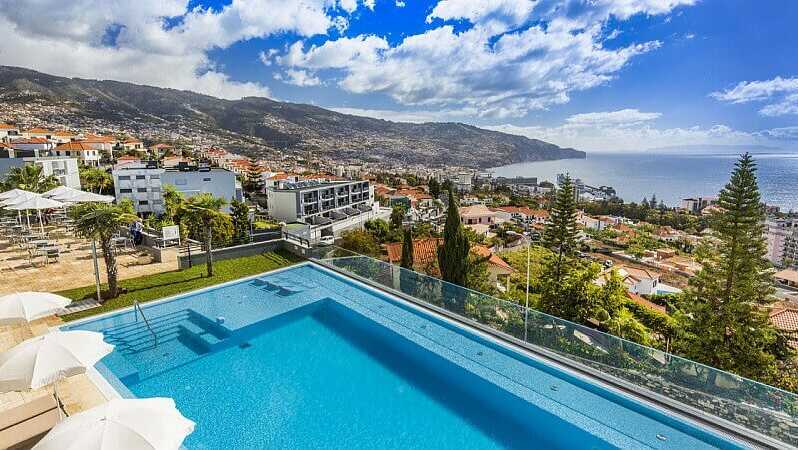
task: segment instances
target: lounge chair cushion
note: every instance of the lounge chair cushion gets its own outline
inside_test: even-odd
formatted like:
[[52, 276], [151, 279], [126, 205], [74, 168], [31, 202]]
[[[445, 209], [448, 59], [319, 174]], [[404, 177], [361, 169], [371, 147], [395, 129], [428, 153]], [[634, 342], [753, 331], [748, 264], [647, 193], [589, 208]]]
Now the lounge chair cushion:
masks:
[[0, 448], [10, 448], [37, 436], [42, 435], [51, 429], [60, 421], [61, 417], [56, 400], [52, 395], [46, 395], [24, 404], [6, 411], [0, 415]]

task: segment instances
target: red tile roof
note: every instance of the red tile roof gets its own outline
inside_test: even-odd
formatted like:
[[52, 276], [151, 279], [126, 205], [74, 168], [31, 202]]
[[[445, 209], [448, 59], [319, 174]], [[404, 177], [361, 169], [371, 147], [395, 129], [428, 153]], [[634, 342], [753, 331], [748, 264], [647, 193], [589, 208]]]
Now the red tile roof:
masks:
[[667, 315], [667, 311], [666, 307], [657, 304], [650, 301], [639, 295], [632, 292], [627, 291], [627, 294], [630, 299], [636, 303], [654, 310], [656, 310]]
[[500, 257], [494, 253], [488, 248], [482, 245], [475, 245], [471, 247], [471, 252], [472, 252], [483, 258], [488, 258], [488, 264], [507, 270], [511, 272], [515, 272], [516, 270]]
[[12, 141], [12, 145], [17, 144], [46, 144], [50, 142], [47, 139], [38, 137], [37, 137], [32, 138]]
[[[424, 239], [415, 239], [413, 242], [413, 250], [414, 264], [419, 265], [425, 265], [434, 261], [437, 257], [437, 249], [443, 242], [443, 238], [428, 238]], [[401, 261], [402, 253], [402, 242], [384, 244], [388, 255], [389, 262], [396, 262]]]
[[34, 128], [32, 129], [24, 131], [27, 133], [46, 134], [51, 134], [51, 131], [46, 129], [40, 128]]
[[8, 124], [0, 123], [0, 129], [16, 129], [19, 127], [12, 125]]
[[55, 150], [73, 150], [84, 151], [93, 150], [92, 148], [79, 141], [71, 142], [61, 144], [56, 146]]

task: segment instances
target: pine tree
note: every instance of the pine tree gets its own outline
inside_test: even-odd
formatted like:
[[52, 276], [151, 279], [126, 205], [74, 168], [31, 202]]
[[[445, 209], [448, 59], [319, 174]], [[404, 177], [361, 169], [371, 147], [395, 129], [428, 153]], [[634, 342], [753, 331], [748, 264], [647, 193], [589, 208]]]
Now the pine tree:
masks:
[[562, 272], [562, 266], [565, 258], [573, 256], [577, 249], [576, 238], [577, 234], [576, 217], [576, 206], [574, 186], [570, 176], [566, 175], [556, 195], [555, 203], [551, 211], [550, 219], [545, 228], [542, 242], [544, 246], [553, 250], [556, 256], [555, 267], [555, 282], [560, 283]]
[[404, 232], [403, 241], [401, 261], [400, 266], [407, 269], [412, 269], [414, 264], [414, 250], [412, 232], [410, 228], [406, 228]]
[[710, 225], [719, 241], [712, 247], [704, 246], [696, 253], [703, 268], [692, 280], [684, 296], [682, 308], [690, 319], [686, 325], [687, 337], [676, 345], [688, 357], [709, 365], [745, 376], [768, 381], [774, 370], [775, 356], [771, 353], [778, 333], [769, 322], [765, 307], [774, 301], [770, 265], [766, 258], [766, 244], [763, 234], [764, 209], [761, 203], [756, 176], [756, 166], [751, 156], [746, 153], [737, 162], [729, 182], [720, 192], [718, 202], [719, 211], [710, 218]]
[[441, 193], [441, 186], [439, 182], [434, 178], [430, 178], [428, 182], [428, 187], [430, 195], [435, 199], [438, 199]]
[[438, 258], [441, 275], [444, 280], [461, 286], [465, 284], [466, 276], [468, 272], [468, 257], [470, 249], [470, 245], [463, 226], [460, 219], [457, 200], [451, 190], [449, 190], [447, 216], [444, 231], [444, 243], [438, 250]]

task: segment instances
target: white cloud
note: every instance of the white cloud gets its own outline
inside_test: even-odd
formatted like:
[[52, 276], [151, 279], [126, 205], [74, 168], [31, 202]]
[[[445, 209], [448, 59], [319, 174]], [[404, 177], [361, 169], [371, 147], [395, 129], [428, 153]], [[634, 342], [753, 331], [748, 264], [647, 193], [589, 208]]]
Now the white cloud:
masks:
[[[658, 48], [662, 43], [655, 41], [638, 43], [615, 49], [606, 49], [602, 43], [607, 37], [605, 26], [612, 17], [623, 20], [637, 14], [663, 14], [680, 5], [691, 5], [695, 0], [604, 0], [587, 3], [571, 10], [554, 1], [508, 0], [485, 0], [478, 2], [459, 0], [443, 0], [434, 7], [427, 19], [436, 26], [420, 34], [409, 36], [391, 48], [383, 37], [369, 36], [332, 40], [306, 50], [302, 42], [295, 43], [278, 62], [292, 68], [333, 69], [340, 71], [339, 86], [352, 93], [385, 93], [402, 105], [432, 109], [471, 110], [480, 117], [522, 117], [532, 110], [537, 110], [568, 102], [571, 94], [610, 82], [635, 57]], [[466, 20], [474, 26], [464, 31], [455, 31], [450, 20]]]
[[395, 5], [396, 7], [401, 8], [405, 7], [406, 5], [405, 1], [400, 0], [396, 0]]
[[89, 0], [40, 0], [33, 2], [22, 0], [5, 0], [0, 11], [0, 29], [4, 30], [0, 59], [4, 64], [22, 66], [58, 75], [118, 80], [195, 91], [227, 98], [237, 98], [247, 95], [268, 95], [268, 90], [262, 84], [235, 82], [210, 62], [206, 52], [215, 48], [225, 48], [239, 41], [286, 32], [307, 36], [326, 33], [332, 27], [341, 26], [341, 22], [332, 17], [329, 10], [336, 5], [334, 0], [235, 0], [222, 8], [208, 9], [197, 7], [190, 9], [188, 0], [151, 0], [100, 2]]
[[626, 109], [617, 111], [578, 114], [569, 117], [561, 125], [548, 127], [540, 126], [521, 127], [508, 124], [486, 127], [498, 131], [521, 135], [550, 142], [561, 146], [593, 151], [623, 151], [642, 150], [650, 148], [685, 145], [728, 145], [751, 144], [771, 144], [776, 140], [798, 139], [798, 129], [779, 129], [750, 132], [736, 130], [721, 124], [705, 127], [696, 126], [690, 127], [658, 128], [651, 122], [662, 116], [660, 113], [641, 112], [635, 109]]
[[713, 92], [709, 95], [718, 100], [734, 104], [739, 104], [753, 102], [761, 102], [768, 103], [759, 110], [760, 114], [767, 116], [777, 116], [791, 114], [798, 114], [798, 77], [792, 78], [783, 78], [778, 76], [773, 79], [761, 81], [742, 81], [732, 88], [724, 91]]
[[605, 126], [609, 125], [622, 126], [633, 126], [645, 122], [654, 120], [660, 117], [662, 113], [652, 112], [642, 112], [636, 109], [625, 109], [616, 111], [584, 113], [573, 115], [566, 119], [567, 123], [572, 125], [593, 126]]
[[299, 70], [289, 69], [285, 71], [285, 75], [275, 74], [275, 78], [289, 84], [302, 87], [313, 86], [317, 86], [321, 84], [321, 80], [316, 76], [305, 70]]
[[466, 120], [472, 116], [471, 111], [440, 111], [422, 110], [404, 111], [377, 109], [367, 109], [343, 107], [329, 107], [328, 109], [341, 113], [358, 116], [375, 118], [397, 122], [421, 123], [428, 122], [457, 121], [461, 121]]
[[271, 66], [273, 63], [273, 59], [277, 53], [280, 52], [276, 49], [267, 49], [269, 50], [259, 52], [259, 59], [261, 63], [267, 66]]
[[376, 0], [363, 0], [363, 5], [369, 9], [373, 11], [374, 11], [376, 2]]

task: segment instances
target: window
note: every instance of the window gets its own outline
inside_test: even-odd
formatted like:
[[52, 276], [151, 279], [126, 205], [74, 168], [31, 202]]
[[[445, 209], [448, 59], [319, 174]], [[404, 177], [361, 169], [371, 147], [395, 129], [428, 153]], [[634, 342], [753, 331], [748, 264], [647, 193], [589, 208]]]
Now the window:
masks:
[[146, 179], [146, 176], [144, 175], [136, 175], [136, 180], [142, 180]]
[[205, 182], [209, 182], [213, 180], [210, 178], [203, 178], [204, 183]]
[[150, 203], [146, 200], [141, 200], [137, 203], [140, 205], [147, 205]]
[[121, 181], [126, 181], [131, 179], [131, 177], [129, 176], [120, 176], [117, 178]]
[[147, 188], [139, 188], [138, 187], [137, 192], [141, 193], [145, 193], [147, 192]]
[[150, 178], [152, 180], [160, 180], [160, 175], [151, 175]]
[[120, 189], [120, 193], [132, 193], [132, 189]]
[[175, 183], [173, 183], [177, 186], [180, 186], [187, 185], [187, 179], [185, 178], [177, 178], [179, 179], [175, 179]]

